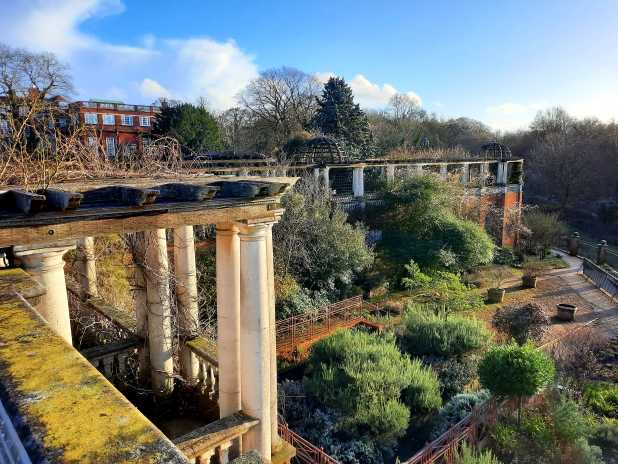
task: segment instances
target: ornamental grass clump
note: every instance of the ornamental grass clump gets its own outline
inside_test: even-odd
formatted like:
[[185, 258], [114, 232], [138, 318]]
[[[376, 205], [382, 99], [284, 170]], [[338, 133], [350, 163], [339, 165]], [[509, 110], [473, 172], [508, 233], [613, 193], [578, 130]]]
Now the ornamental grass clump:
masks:
[[542, 305], [534, 302], [517, 302], [507, 304], [498, 309], [492, 318], [491, 324], [494, 329], [510, 338], [514, 339], [520, 346], [529, 341], [536, 343], [540, 343], [546, 334], [551, 324], [551, 321]]
[[394, 337], [348, 330], [338, 332], [321, 340], [314, 345], [310, 362], [314, 367], [314, 374], [307, 387], [325, 406], [338, 410], [342, 415], [340, 430], [352, 438], [366, 437], [372, 440], [381, 440], [403, 436], [409, 424], [410, 410], [401, 400], [405, 391], [406, 401], [417, 410], [426, 410], [439, 407], [441, 402], [437, 376], [429, 369], [422, 367], [418, 361], [413, 362], [396, 347]]
[[408, 303], [402, 317], [405, 327], [405, 331], [401, 340], [402, 345], [408, 353], [414, 356], [432, 355], [447, 358], [457, 355], [458, 356], [477, 350], [486, 346], [490, 343], [492, 338], [484, 323], [473, 318], [469, 318], [456, 314], [448, 314], [442, 310], [435, 311], [425, 306], [415, 305]]

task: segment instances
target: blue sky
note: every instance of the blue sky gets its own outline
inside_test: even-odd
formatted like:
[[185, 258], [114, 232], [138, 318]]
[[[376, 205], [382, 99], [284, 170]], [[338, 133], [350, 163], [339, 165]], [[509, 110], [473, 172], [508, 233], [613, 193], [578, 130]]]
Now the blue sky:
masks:
[[357, 101], [364, 107], [382, 107], [395, 91], [417, 96], [428, 111], [447, 117], [472, 116], [501, 131], [526, 126], [539, 109], [561, 105], [577, 117], [596, 116], [605, 121], [618, 115], [618, 1], [472, 1], [323, 1], [55, 0], [0, 0], [0, 43], [53, 52], [72, 66], [79, 99], [100, 98], [120, 99], [128, 103], [152, 103], [159, 95], [193, 102], [202, 94], [219, 110], [234, 106], [233, 96], [263, 69], [286, 65], [326, 78], [330, 75], [343, 76], [352, 87]]

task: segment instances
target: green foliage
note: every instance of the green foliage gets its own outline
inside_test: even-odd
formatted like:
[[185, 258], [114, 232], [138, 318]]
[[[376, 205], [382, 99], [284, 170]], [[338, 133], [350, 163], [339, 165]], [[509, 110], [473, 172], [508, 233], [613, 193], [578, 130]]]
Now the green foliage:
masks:
[[515, 436], [516, 431], [515, 427], [511, 425], [498, 422], [491, 430], [491, 434], [494, 440], [493, 446], [500, 452], [504, 453], [509, 451], [514, 448], [517, 443]]
[[[366, 229], [359, 224], [353, 226], [346, 222], [347, 215], [312, 178], [302, 178], [295, 186], [294, 190], [287, 193], [281, 198], [281, 204], [285, 211], [280, 221], [273, 228], [274, 259], [275, 271], [281, 279], [291, 278], [302, 287], [315, 291], [321, 290], [327, 293], [330, 301], [337, 301], [347, 297], [354, 293], [351, 284], [355, 275], [373, 263], [373, 251], [365, 242]], [[277, 301], [279, 307], [285, 302]]]
[[422, 359], [423, 363], [431, 366], [433, 370], [437, 373], [441, 388], [443, 401], [448, 401], [457, 394], [464, 393], [467, 387], [477, 376], [477, 372], [478, 356], [469, 356], [452, 359], [447, 359], [431, 356], [424, 356]]
[[401, 342], [407, 352], [414, 356], [433, 355], [447, 358], [456, 355], [462, 355], [487, 346], [491, 340], [491, 335], [484, 323], [473, 318], [468, 318], [455, 314], [448, 315], [442, 311], [435, 312], [424, 306], [415, 305], [408, 303], [402, 316], [405, 329]]
[[520, 347], [514, 340], [503, 345], [493, 347], [488, 350], [478, 366], [478, 373], [481, 384], [495, 394], [500, 396], [513, 397], [531, 396], [546, 387], [553, 378], [555, 370], [554, 362], [546, 353], [536, 350], [532, 342], [527, 342]]
[[490, 450], [484, 451], [476, 451], [469, 446], [466, 441], [463, 441], [460, 450], [459, 450], [456, 463], [459, 464], [501, 464], [501, 462], [494, 456]]
[[529, 248], [536, 249], [541, 259], [545, 258], [551, 246], [558, 242], [560, 236], [566, 232], [566, 225], [558, 219], [558, 214], [548, 214], [532, 210], [523, 215], [522, 219], [525, 226], [529, 230], [531, 235], [526, 241]]
[[[308, 385], [309, 391], [318, 397], [325, 406], [333, 408], [342, 413], [341, 430], [349, 436], [354, 437], [368, 436], [372, 439], [385, 439], [403, 435], [408, 426], [410, 414], [409, 409], [399, 401], [403, 391], [412, 384], [422, 399], [411, 401], [415, 406], [422, 407], [434, 404], [435, 394], [439, 395], [437, 378], [433, 384], [418, 363], [414, 364], [397, 349], [394, 337], [385, 337], [367, 333], [347, 330], [338, 332], [314, 344], [310, 361], [314, 368], [314, 374]], [[435, 393], [422, 390], [424, 385], [428, 388], [435, 388]], [[421, 379], [414, 379], [419, 374]]]
[[581, 405], [572, 400], [566, 400], [559, 403], [551, 412], [551, 417], [553, 424], [553, 432], [557, 439], [566, 443], [571, 443], [580, 437], [588, 437], [591, 433], [591, 428], [585, 416]]
[[353, 93], [350, 87], [343, 78], [331, 77], [324, 86], [322, 97], [317, 99], [318, 106], [312, 121], [313, 126], [320, 131], [327, 135], [344, 142], [346, 148], [351, 155], [357, 158], [363, 158], [370, 157], [375, 151], [375, 141], [365, 113], [361, 110], [359, 105], [354, 103]]
[[446, 432], [452, 424], [456, 424], [470, 414], [474, 408], [481, 405], [491, 397], [489, 390], [478, 390], [478, 391], [456, 395], [452, 399], [449, 403], [439, 410], [439, 414], [431, 433], [431, 438], [434, 439]]
[[594, 411], [607, 417], [618, 417], [618, 385], [599, 382], [595, 383], [592, 383], [587, 386], [585, 392], [585, 397], [588, 404]]
[[519, 263], [521, 261], [519, 256], [517, 255], [512, 247], [504, 246], [496, 252], [493, 261], [494, 264], [512, 266]]
[[155, 120], [153, 133], [172, 137], [178, 140], [185, 154], [192, 152], [223, 150], [225, 148], [216, 121], [210, 113], [204, 108], [196, 106], [186, 103], [173, 106], [162, 107], [160, 115]]
[[440, 408], [442, 404], [442, 399], [440, 393], [440, 384], [437, 375], [434, 371], [423, 366], [420, 360], [413, 360], [411, 367], [411, 382], [407, 388], [405, 395], [405, 404], [410, 407], [412, 413], [426, 412]]
[[420, 267], [413, 261], [415, 260], [410, 260], [410, 263], [405, 265], [404, 266], [408, 273], [409, 277], [404, 277], [401, 282], [404, 287], [408, 289], [411, 293], [415, 290], [429, 287], [432, 278], [421, 272]]
[[380, 183], [379, 197], [383, 202], [379, 207], [375, 207], [368, 216], [375, 226], [385, 230], [383, 241], [379, 247], [393, 263], [400, 265], [406, 264], [412, 259], [424, 269], [436, 269], [457, 272], [466, 268], [493, 260], [494, 246], [490, 238], [481, 227], [470, 221], [458, 218], [454, 213], [457, 207], [454, 200], [462, 194], [458, 187], [446, 182], [431, 174], [396, 179], [392, 184]]
[[510, 338], [514, 339], [518, 344], [522, 345], [529, 340], [536, 343], [540, 343], [551, 325], [551, 321], [543, 306], [534, 302], [516, 302], [507, 304], [498, 309], [492, 318], [492, 327], [501, 333], [505, 334]]
[[478, 290], [463, 283], [457, 275], [448, 272], [438, 271], [432, 275], [429, 291], [433, 302], [438, 305], [442, 305], [448, 312], [457, 311], [462, 311], [478, 309], [484, 305], [483, 297]]
[[589, 444], [587, 438], [583, 437], [578, 437], [572, 446], [570, 452], [572, 462], [576, 463], [597, 464], [605, 464], [601, 448], [597, 446]]

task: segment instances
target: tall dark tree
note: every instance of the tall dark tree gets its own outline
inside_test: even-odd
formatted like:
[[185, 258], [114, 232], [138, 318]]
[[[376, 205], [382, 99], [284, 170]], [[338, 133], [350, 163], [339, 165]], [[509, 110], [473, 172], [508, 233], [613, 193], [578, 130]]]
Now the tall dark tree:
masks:
[[162, 107], [160, 116], [156, 118], [153, 132], [158, 135], [164, 135], [176, 138], [179, 142], [185, 155], [192, 152], [224, 150], [224, 146], [220, 132], [216, 121], [213, 117], [205, 108], [184, 103], [172, 106]]
[[352, 90], [343, 78], [331, 77], [324, 87], [322, 97], [317, 99], [318, 108], [313, 119], [313, 126], [325, 134], [344, 142], [349, 153], [355, 158], [365, 158], [374, 154], [375, 146], [374, 137], [365, 114], [354, 101]]

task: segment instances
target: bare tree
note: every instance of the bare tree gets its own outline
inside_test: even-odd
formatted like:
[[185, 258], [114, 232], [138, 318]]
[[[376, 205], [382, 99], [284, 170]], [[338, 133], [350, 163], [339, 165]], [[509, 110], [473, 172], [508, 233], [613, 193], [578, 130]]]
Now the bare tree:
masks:
[[251, 81], [247, 87], [236, 95], [236, 99], [240, 106], [248, 111], [254, 120], [254, 125], [258, 125], [269, 137], [274, 145], [267, 148], [281, 147], [291, 136], [295, 132], [303, 128], [303, 123], [311, 117], [316, 107], [315, 97], [319, 94], [321, 83], [317, 77], [294, 68], [284, 66], [264, 71], [256, 78]]

